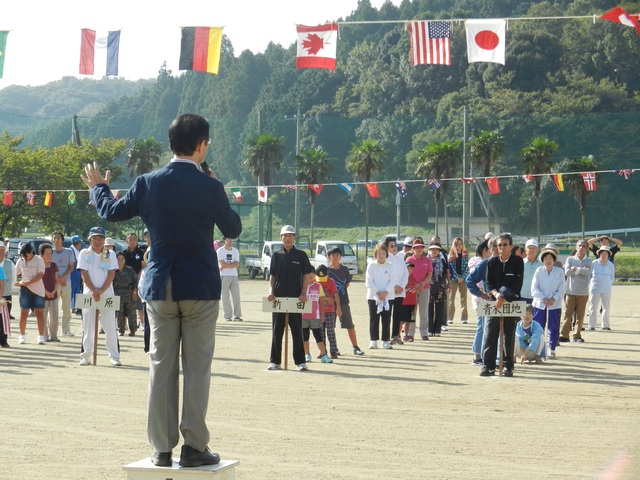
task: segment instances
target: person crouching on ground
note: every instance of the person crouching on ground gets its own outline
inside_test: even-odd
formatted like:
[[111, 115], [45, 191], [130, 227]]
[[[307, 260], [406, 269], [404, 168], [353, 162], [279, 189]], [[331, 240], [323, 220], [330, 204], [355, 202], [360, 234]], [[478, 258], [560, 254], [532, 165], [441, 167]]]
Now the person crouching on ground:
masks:
[[515, 350], [515, 357], [521, 359], [521, 365], [525, 360], [529, 362], [542, 363], [542, 358], [546, 358], [546, 348], [544, 336], [544, 330], [539, 323], [533, 321], [534, 309], [533, 305], [527, 305], [525, 314], [521, 321], [517, 324], [516, 331], [516, 336], [517, 340]]
[[534, 274], [531, 288], [533, 299], [534, 314], [533, 319], [540, 324], [543, 328], [548, 328], [550, 349], [549, 358], [556, 359], [555, 350], [559, 342], [560, 318], [561, 308], [565, 290], [565, 281], [564, 270], [556, 266], [557, 256], [556, 250], [545, 247], [541, 252], [540, 256], [543, 266], [538, 268]]
[[[105, 230], [101, 227], [93, 227], [90, 231], [89, 239], [90, 247], [81, 251], [78, 261], [78, 268], [81, 272], [84, 285], [83, 294], [92, 295], [94, 300], [98, 303], [103, 295], [114, 296], [114, 290], [112, 285], [118, 265], [115, 253], [105, 248]], [[100, 323], [106, 337], [106, 348], [112, 365], [117, 366], [121, 365], [116, 329], [115, 310], [101, 310], [100, 315]], [[89, 365], [92, 354], [97, 345], [94, 344], [95, 322], [96, 310], [83, 309], [83, 326], [82, 351], [80, 365]]]

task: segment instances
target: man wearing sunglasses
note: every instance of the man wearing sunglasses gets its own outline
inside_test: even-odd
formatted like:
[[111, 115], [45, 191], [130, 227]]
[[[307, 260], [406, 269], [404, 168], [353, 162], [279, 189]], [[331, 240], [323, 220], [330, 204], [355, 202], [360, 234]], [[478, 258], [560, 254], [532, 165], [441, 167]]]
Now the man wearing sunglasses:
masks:
[[[524, 269], [523, 259], [517, 255], [512, 255], [512, 238], [510, 234], [504, 233], [498, 236], [498, 256], [490, 259], [487, 264], [487, 275], [486, 284], [488, 293], [496, 302], [496, 307], [500, 309], [505, 302], [520, 300], [519, 294], [522, 288]], [[487, 317], [484, 331], [483, 346], [483, 366], [479, 376], [490, 376], [495, 375], [496, 357], [500, 332], [500, 319], [504, 318], [504, 347], [505, 366], [503, 372], [506, 377], [513, 377], [515, 330], [519, 316], [505, 316], [503, 317]]]

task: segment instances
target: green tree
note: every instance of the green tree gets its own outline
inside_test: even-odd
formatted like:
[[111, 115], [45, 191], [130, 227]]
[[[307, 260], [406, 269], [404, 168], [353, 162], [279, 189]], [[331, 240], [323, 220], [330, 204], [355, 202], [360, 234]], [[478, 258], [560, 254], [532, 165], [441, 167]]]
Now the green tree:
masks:
[[587, 199], [592, 192], [586, 189], [581, 173], [592, 172], [598, 170], [599, 166], [593, 156], [591, 155], [578, 158], [574, 158], [561, 162], [558, 166], [559, 170], [565, 172], [573, 172], [574, 174], [563, 176], [563, 181], [570, 189], [571, 194], [578, 204], [581, 216], [582, 239], [585, 239], [586, 223], [586, 205]]
[[525, 146], [521, 151], [522, 159], [525, 165], [525, 174], [534, 175], [533, 179], [534, 187], [534, 195], [536, 199], [536, 214], [537, 238], [540, 242], [541, 232], [540, 197], [542, 178], [550, 173], [553, 165], [551, 158], [553, 154], [559, 147], [556, 142], [543, 137], [537, 137], [530, 141], [529, 145]]
[[153, 138], [150, 137], [142, 140], [135, 140], [128, 151], [125, 165], [129, 170], [131, 176], [139, 176], [150, 172], [159, 165], [162, 153], [162, 145]]
[[244, 164], [250, 171], [252, 176], [258, 180], [259, 185], [263, 186], [267, 186], [271, 184], [271, 170], [278, 172], [282, 167], [284, 155], [284, 137], [279, 137], [269, 134], [262, 134], [251, 138], [247, 141], [247, 145], [245, 149], [245, 159]]
[[[381, 173], [384, 169], [384, 161], [387, 153], [383, 147], [375, 140], [365, 140], [358, 144], [352, 144], [352, 147], [347, 157], [346, 164], [348, 170], [353, 173], [355, 177], [363, 180], [368, 183], [370, 182], [372, 173]], [[368, 256], [368, 238], [369, 218], [369, 195], [365, 187], [365, 256]]]
[[[471, 160], [482, 173], [485, 178], [491, 177], [491, 167], [497, 163], [500, 159], [504, 150], [505, 144], [504, 137], [497, 131], [484, 130], [474, 137], [470, 144]], [[491, 212], [492, 208], [490, 196], [487, 190], [486, 183], [481, 182], [477, 184], [480, 192], [484, 199], [483, 201], [486, 205], [486, 211], [488, 219], [489, 229], [491, 231]]]
[[[440, 143], [431, 143], [427, 145], [422, 149], [414, 150], [410, 155], [414, 163], [414, 169], [415, 175], [426, 180], [448, 178], [454, 175], [454, 166], [460, 164], [461, 150], [461, 141], [447, 141]], [[447, 210], [446, 199], [449, 185], [449, 181], [443, 181], [441, 187], [434, 191], [434, 195], [436, 215], [436, 227], [435, 232], [438, 236], [439, 212], [438, 205], [442, 194], [445, 199], [445, 218], [447, 218]], [[448, 243], [448, 231], [446, 232], [447, 237], [445, 243]]]
[[[329, 158], [327, 154], [320, 145], [315, 148], [303, 151], [299, 155], [295, 157], [296, 171], [297, 169], [296, 184], [321, 184], [329, 179], [333, 164], [334, 158]], [[315, 201], [318, 194], [312, 189], [307, 186], [307, 192], [309, 197], [310, 209], [310, 243], [313, 244], [314, 240], [314, 211]]]

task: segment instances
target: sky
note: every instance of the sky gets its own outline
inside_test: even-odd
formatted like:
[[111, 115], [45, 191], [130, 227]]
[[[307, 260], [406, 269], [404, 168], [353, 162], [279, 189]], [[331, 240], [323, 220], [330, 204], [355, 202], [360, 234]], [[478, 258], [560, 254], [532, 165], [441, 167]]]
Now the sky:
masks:
[[[174, 73], [178, 73], [178, 65], [181, 35], [180, 26], [222, 26], [233, 45], [236, 56], [247, 48], [255, 53], [264, 51], [270, 41], [287, 47], [297, 39], [295, 24], [316, 25], [348, 16], [357, 6], [359, 0], [179, 0], [175, 2], [152, 0], [112, 0], [105, 2], [90, 0], [3, 0], [3, 7], [0, 11], [0, 30], [10, 30], [5, 55], [4, 74], [0, 81], [0, 89], [10, 85], [39, 85], [60, 79], [65, 76], [83, 77], [78, 74], [80, 43], [80, 29], [89, 28], [97, 31], [121, 30], [119, 76], [128, 80], [155, 78], [164, 61]], [[371, 5], [379, 9], [385, 0], [371, 0]], [[396, 6], [402, 0], [391, 0]]]

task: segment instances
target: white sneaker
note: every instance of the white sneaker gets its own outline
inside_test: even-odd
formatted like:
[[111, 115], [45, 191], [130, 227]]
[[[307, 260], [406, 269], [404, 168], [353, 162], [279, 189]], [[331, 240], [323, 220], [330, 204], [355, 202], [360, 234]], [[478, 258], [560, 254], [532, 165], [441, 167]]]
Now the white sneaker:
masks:
[[48, 339], [44, 336], [39, 336], [38, 339], [38, 344], [42, 345], [46, 344], [47, 340]]
[[548, 356], [549, 359], [553, 359], [555, 360], [557, 358], [554, 350], [551, 350]]
[[453, 320], [452, 319], [448, 319], [450, 320], [447, 320], [447, 322], [449, 325], [453, 324]]
[[384, 341], [382, 344], [382, 348], [385, 349], [393, 349], [393, 348], [390, 341]]
[[20, 335], [19, 338], [19, 344], [25, 344], [26, 342], [26, 335]]
[[64, 332], [64, 336], [70, 337], [74, 337], [75, 336], [73, 332], [69, 331], [65, 333]]
[[116, 366], [121, 366], [121, 363], [119, 359], [117, 358], [111, 357], [110, 360], [111, 365]]
[[269, 370], [280, 370], [280, 365], [275, 363], [270, 363], [268, 368], [266, 369]]
[[461, 322], [462, 324], [466, 324], [469, 322], [466, 320], [462, 320]]
[[304, 363], [297, 365], [298, 370], [301, 371], [308, 371], [308, 368], [306, 364]]
[[448, 327], [444, 325], [441, 326], [441, 331], [448, 331]]
[[369, 349], [376, 349], [378, 348], [378, 344], [377, 341], [371, 341], [370, 344]]
[[86, 366], [90, 364], [89, 358], [87, 357], [82, 357], [80, 361], [80, 365], [82, 366]]

